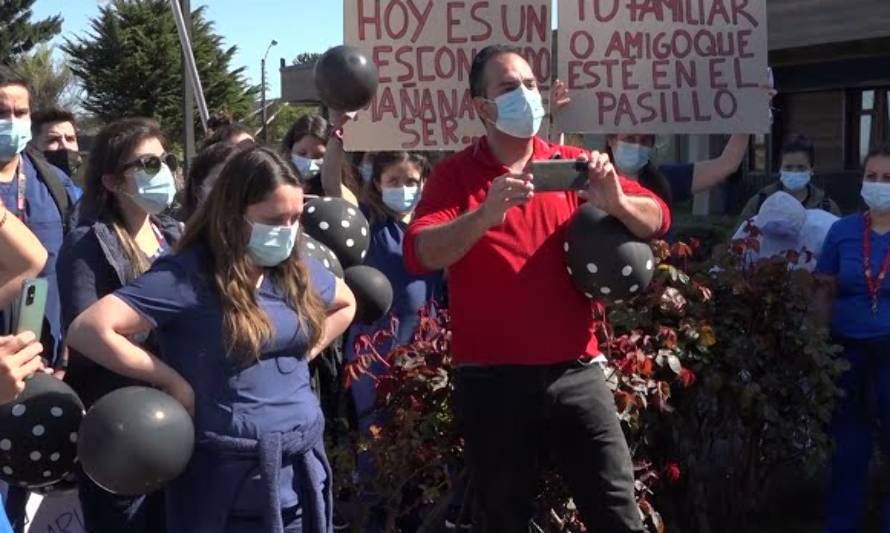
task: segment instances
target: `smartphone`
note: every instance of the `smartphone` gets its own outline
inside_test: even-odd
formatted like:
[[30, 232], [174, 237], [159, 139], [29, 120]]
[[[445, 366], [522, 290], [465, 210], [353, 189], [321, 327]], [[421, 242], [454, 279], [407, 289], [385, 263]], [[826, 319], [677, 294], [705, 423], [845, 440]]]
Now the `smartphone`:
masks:
[[531, 163], [531, 171], [535, 192], [553, 192], [583, 190], [588, 186], [588, 162], [573, 160], [558, 160], [535, 161]]
[[28, 279], [23, 282], [18, 304], [15, 308], [13, 320], [14, 330], [16, 335], [29, 331], [33, 333], [38, 340], [41, 338], [45, 312], [48, 288], [47, 280], [42, 278]]

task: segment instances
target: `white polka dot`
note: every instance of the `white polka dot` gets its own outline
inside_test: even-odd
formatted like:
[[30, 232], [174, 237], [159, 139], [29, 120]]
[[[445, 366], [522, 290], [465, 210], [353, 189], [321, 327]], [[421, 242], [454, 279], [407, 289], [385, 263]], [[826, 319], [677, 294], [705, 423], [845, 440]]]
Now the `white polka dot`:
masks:
[[337, 259], [335, 254], [331, 250], [327, 250], [328, 254], [334, 259]]
[[38, 451], [32, 451], [29, 456], [32, 461], [38, 461], [42, 458], [42, 454]]
[[587, 265], [587, 269], [591, 274], [595, 274], [598, 273], [598, 267], [596, 264], [592, 263], [588, 263]]
[[7, 475], [11, 475], [14, 473], [12, 468], [8, 466], [4, 466], [2, 469], [3, 473]]
[[636, 293], [639, 289], [639, 285], [634, 285], [629, 288], [629, 292], [632, 294]]
[[35, 425], [32, 429], [32, 434], [35, 436], [41, 436], [45, 434], [45, 427], [41, 425]]
[[585, 292], [584, 295], [586, 297], [589, 299], [593, 299], [595, 297], [592, 294], [588, 293]]
[[563, 247], [565, 252], [569, 252], [570, 246], [568, 242], [565, 242]]
[[332, 200], [332, 198], [330, 197], [325, 197], [321, 199], [323, 200], [321, 201], [326, 202], [331, 202]]
[[567, 267], [566, 269], [568, 273], [570, 276], [573, 275], [573, 271], [572, 271], [571, 267]]
[[63, 414], [63, 409], [59, 407], [52, 407], [50, 411], [52, 415], [53, 416], [57, 418], [61, 417]]
[[356, 216], [357, 213], [356, 213], [355, 209], [351, 208], [349, 208], [348, 207], [347, 212], [350, 216]]
[[344, 228], [349, 228], [350, 226], [350, 222], [347, 220], [342, 220], [341, 222], [341, 226]]
[[43, 477], [45, 478], [49, 478], [52, 476], [52, 472], [48, 470], [43, 472]]
[[362, 236], [364, 237], [367, 236], [368, 232], [367, 228], [363, 226], [360, 231]]
[[328, 259], [324, 259], [323, 262], [324, 266], [329, 269], [331, 267], [330, 262]]
[[367, 251], [362, 251], [361, 256], [362, 260], [363, 259], [366, 257], [367, 253]]
[[306, 247], [310, 250], [316, 250], [316, 248], [317, 248], [315, 244], [311, 242], [307, 242], [306, 245]]
[[56, 452], [55, 451], [52, 455], [51, 453], [50, 460], [53, 462], [57, 462], [60, 458], [60, 453]]
[[72, 432], [69, 436], [69, 438], [70, 442], [75, 443], [76, 443], [78, 439], [78, 435], [76, 432]]
[[347, 239], [345, 245], [350, 248], [354, 247], [355, 243], [356, 242], [352, 239]]
[[609, 295], [612, 292], [610, 288], [606, 287], [602, 287], [600, 290], [601, 294], [605, 295]]
[[620, 305], [624, 303], [624, 300], [615, 300], [613, 303], [617, 305]]
[[323, 221], [319, 223], [319, 228], [324, 231], [328, 230], [330, 227], [330, 226], [327, 222]]
[[22, 404], [18, 404], [14, 406], [13, 407], [11, 411], [12, 415], [18, 417], [22, 416], [26, 411], [26, 406]]
[[646, 269], [648, 270], [652, 270], [654, 265], [652, 260], [648, 260], [646, 264]]
[[633, 273], [633, 269], [630, 265], [626, 266], [622, 269], [622, 274], [624, 277], [628, 277]]
[[10, 450], [12, 446], [12, 442], [8, 439], [2, 439], [4, 440], [0, 440], [0, 450], [4, 451], [8, 451]]
[[313, 205], [314, 206], [309, 206], [307, 209], [307, 213], [311, 214], [315, 212], [316, 211], [316, 207]]

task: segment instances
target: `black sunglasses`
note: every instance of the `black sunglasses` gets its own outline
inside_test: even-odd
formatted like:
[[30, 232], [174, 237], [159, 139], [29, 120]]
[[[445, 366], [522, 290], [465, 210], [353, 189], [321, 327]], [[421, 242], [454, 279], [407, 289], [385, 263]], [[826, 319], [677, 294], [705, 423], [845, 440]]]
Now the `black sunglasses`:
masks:
[[162, 164], [166, 164], [172, 173], [178, 169], [178, 161], [175, 154], [164, 154], [160, 156], [152, 155], [146, 155], [138, 158], [126, 164], [122, 168], [122, 172], [132, 168], [137, 168], [143, 171], [147, 174], [153, 176], [161, 170]]

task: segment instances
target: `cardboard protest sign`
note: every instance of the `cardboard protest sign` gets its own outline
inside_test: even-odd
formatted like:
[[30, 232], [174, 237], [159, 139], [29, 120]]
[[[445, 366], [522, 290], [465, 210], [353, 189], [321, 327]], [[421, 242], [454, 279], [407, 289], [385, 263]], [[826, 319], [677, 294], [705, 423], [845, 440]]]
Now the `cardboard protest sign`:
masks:
[[573, 102], [558, 115], [557, 124], [565, 132], [618, 133], [760, 133], [769, 131], [769, 98], [767, 92], [767, 27], [766, 0], [559, 0], [559, 76], [569, 87]]
[[86, 533], [85, 526], [77, 491], [42, 496], [32, 493], [26, 507], [27, 522], [24, 528], [25, 533]]
[[344, 0], [345, 44], [359, 48], [379, 67], [380, 83], [376, 97], [345, 129], [345, 146], [347, 150], [460, 150], [484, 132], [473, 106], [469, 91], [469, 75], [474, 53], [491, 44], [505, 44], [518, 48], [531, 65], [541, 86], [542, 96], [547, 97], [551, 70], [551, 0]]

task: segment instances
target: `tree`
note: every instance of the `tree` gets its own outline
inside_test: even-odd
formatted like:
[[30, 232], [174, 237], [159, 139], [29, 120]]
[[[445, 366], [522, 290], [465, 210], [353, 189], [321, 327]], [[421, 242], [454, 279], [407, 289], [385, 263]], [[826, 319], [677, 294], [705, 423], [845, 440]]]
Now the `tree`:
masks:
[[41, 45], [31, 53], [21, 57], [13, 68], [17, 74], [28, 81], [31, 89], [32, 109], [38, 110], [54, 106], [58, 106], [70, 110], [77, 108], [80, 103], [80, 89], [72, 72], [63, 62], [56, 61], [53, 57], [53, 49], [47, 45]]
[[[180, 43], [169, 2], [162, 0], [114, 0], [101, 8], [99, 16], [91, 22], [91, 32], [85, 36], [66, 41], [62, 49], [68, 54], [73, 72], [81, 81], [86, 92], [82, 107], [105, 122], [123, 117], [142, 116], [157, 118], [170, 139], [178, 139], [182, 130], [182, 103], [184, 72]], [[192, 12], [192, 46], [209, 110], [225, 109], [236, 118], [246, 117], [253, 108], [257, 88], [248, 86], [243, 77], [244, 67], [233, 69], [229, 66], [236, 51], [235, 45], [224, 50], [222, 37], [214, 33], [212, 23], [207, 20], [202, 6]]]
[[293, 65], [314, 65], [319, 59], [323, 55], [319, 53], [305, 52], [299, 54], [292, 62]]
[[0, 63], [8, 65], [15, 63], [22, 55], [28, 52], [38, 44], [47, 42], [60, 32], [62, 19], [59, 15], [35, 22], [30, 21], [32, 14], [31, 7], [36, 0], [3, 0], [0, 4]]

